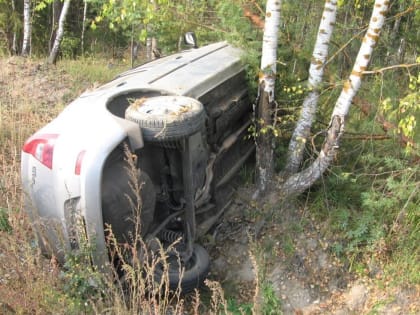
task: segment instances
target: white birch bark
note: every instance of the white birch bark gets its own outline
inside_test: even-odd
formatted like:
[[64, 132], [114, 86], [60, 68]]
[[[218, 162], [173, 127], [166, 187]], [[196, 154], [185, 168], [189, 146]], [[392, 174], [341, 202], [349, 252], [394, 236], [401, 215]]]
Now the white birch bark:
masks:
[[62, 8], [59, 20], [58, 27], [55, 38], [54, 43], [49, 56], [48, 59], [48, 63], [53, 64], [55, 63], [58, 55], [58, 53], [62, 39], [64, 35], [64, 26], [67, 15], [71, 0], [65, 0]]
[[264, 83], [264, 92], [268, 93], [270, 103], [274, 101], [274, 92], [276, 69], [277, 57], [278, 35], [280, 20], [280, 15], [281, 1], [275, 0], [267, 0], [265, 20], [263, 40], [262, 48], [261, 67], [262, 72], [260, 76], [259, 83]]
[[363, 73], [367, 68], [369, 62], [374, 48], [378, 40], [385, 18], [386, 13], [390, 2], [386, 0], [376, 0], [374, 6], [373, 12], [370, 20], [368, 29], [365, 35], [354, 65], [353, 69], [349, 78], [344, 84], [344, 86], [335, 106], [332, 116], [340, 116], [343, 120], [348, 113], [353, 98], [359, 89], [360, 87]]
[[257, 183], [258, 191], [254, 197], [256, 197], [261, 193], [266, 193], [267, 187], [273, 176], [274, 171], [273, 158], [273, 144], [271, 132], [260, 132], [274, 123], [273, 118], [274, 93], [276, 74], [278, 35], [280, 20], [281, 0], [267, 0], [262, 49], [261, 66], [259, 82], [259, 100], [257, 116], [257, 133], [258, 131], [256, 161], [257, 169]]
[[50, 54], [56, 37], [57, 28], [58, 28], [59, 19], [62, 7], [62, 3], [61, 0], [53, 0], [52, 5], [51, 4], [52, 9], [51, 26], [52, 24], [51, 31], [49, 41], [49, 52]]
[[345, 120], [350, 108], [353, 99], [360, 87], [363, 73], [366, 69], [371, 57], [372, 52], [379, 38], [379, 35], [383, 25], [389, 4], [389, 0], [376, 0], [374, 6], [368, 29], [365, 35], [349, 79], [345, 82], [341, 93], [337, 101], [333, 111], [330, 125], [327, 131], [327, 136], [318, 157], [309, 167], [302, 171], [289, 177], [282, 185], [281, 189], [283, 193], [287, 195], [301, 193], [312, 185], [324, 172], [331, 163], [334, 157], [336, 150], [339, 146], [341, 136], [344, 131]]
[[151, 37], [147, 37], [146, 40], [146, 57], [147, 61], [151, 61], [152, 59], [152, 39]]
[[[15, 22], [13, 22], [13, 31], [12, 42], [11, 49], [12, 55], [16, 55], [17, 53], [17, 38]], [[13, 13], [15, 13], [16, 9], [15, 4], [15, 0], [11, 0], [12, 8]]]
[[24, 0], [23, 15], [24, 15], [23, 32], [23, 37], [22, 50], [21, 55], [24, 56], [28, 56], [30, 51], [31, 33], [31, 20], [30, 22], [31, 16], [31, 4], [30, 0]]
[[290, 141], [287, 155], [287, 160], [285, 170], [286, 174], [292, 174], [297, 172], [302, 161], [306, 143], [310, 135], [310, 130], [316, 113], [319, 96], [319, 89], [322, 81], [325, 65], [328, 55], [328, 50], [336, 19], [337, 5], [337, 0], [326, 0], [318, 32], [309, 70], [309, 77], [308, 86], [309, 92], [304, 100], [301, 113]]
[[83, 20], [82, 25], [81, 42], [81, 48], [82, 56], [84, 56], [84, 37], [86, 25], [87, 9], [87, 0], [84, 0]]
[[152, 60], [154, 60], [158, 58], [159, 58], [158, 47], [158, 41], [156, 37], [152, 37]]

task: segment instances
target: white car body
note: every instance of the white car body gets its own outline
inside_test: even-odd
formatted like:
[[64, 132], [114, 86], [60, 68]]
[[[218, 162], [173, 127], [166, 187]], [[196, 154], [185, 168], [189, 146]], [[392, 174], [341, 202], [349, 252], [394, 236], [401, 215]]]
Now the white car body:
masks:
[[244, 70], [240, 58], [241, 51], [225, 43], [221, 42], [200, 48], [182, 52], [159, 59], [130, 70], [108, 83], [95, 90], [86, 92], [67, 106], [59, 116], [37, 132], [25, 143], [22, 154], [21, 172], [23, 187], [26, 197], [26, 209], [35, 224], [40, 244], [47, 252], [56, 254], [61, 262], [64, 258], [64, 252], [78, 246], [73, 239], [79, 237], [76, 226], [81, 218], [87, 237], [95, 247], [94, 264], [101, 267], [106, 266], [109, 262], [103, 224], [101, 200], [101, 185], [104, 163], [111, 152], [122, 142], [127, 139], [133, 151], [143, 148], [144, 144], [141, 130], [136, 123], [110, 112], [107, 107], [110, 102], [118, 96], [138, 91], [154, 91], [167, 95], [187, 96], [197, 100], [226, 78], [232, 77]]

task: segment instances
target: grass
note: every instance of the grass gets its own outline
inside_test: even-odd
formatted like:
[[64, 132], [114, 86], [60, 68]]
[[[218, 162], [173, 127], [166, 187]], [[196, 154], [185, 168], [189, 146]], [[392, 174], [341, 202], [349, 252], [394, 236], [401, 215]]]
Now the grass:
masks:
[[379, 272], [384, 279], [392, 279], [393, 285], [419, 285], [420, 268], [418, 262], [420, 258], [418, 247], [420, 239], [419, 217], [420, 201], [418, 197], [420, 188], [419, 181], [420, 168], [410, 157], [401, 152], [399, 156], [390, 156], [385, 144], [372, 143], [369, 147], [361, 148], [348, 157], [348, 165], [343, 160], [343, 165], [333, 167], [329, 176], [312, 191], [310, 202], [310, 211], [320, 221], [327, 221], [323, 233], [328, 237], [334, 240], [332, 251], [338, 256], [345, 260], [351, 270], [363, 275], [373, 275]]
[[71, 77], [73, 82], [71, 90], [75, 95], [86, 89], [98, 86], [100, 84], [111, 80], [122, 72], [128, 69], [127, 65], [123, 63], [115, 63], [101, 59], [91, 58], [80, 58], [76, 60], [63, 59], [57, 66], [59, 71], [63, 71]]
[[[83, 87], [79, 86], [77, 91], [70, 91], [66, 87], [72, 85], [73, 78], [68, 74], [68, 69], [64, 66], [46, 70], [39, 66], [41, 62], [16, 58], [0, 59], [2, 71], [0, 80], [8, 83], [0, 86], [0, 254], [0, 313], [8, 314], [14, 312], [21, 314], [28, 312], [38, 314], [52, 313], [57, 314], [79, 314], [82, 307], [65, 291], [58, 266], [53, 260], [49, 261], [39, 253], [29, 220], [22, 211], [22, 195], [20, 179], [20, 154], [23, 143], [30, 135], [57, 115], [63, 108], [63, 98], [74, 98]], [[97, 73], [97, 80], [101, 80], [106, 77], [103, 71]], [[54, 93], [55, 88], [64, 90], [57, 92], [57, 97], [45, 97]]]

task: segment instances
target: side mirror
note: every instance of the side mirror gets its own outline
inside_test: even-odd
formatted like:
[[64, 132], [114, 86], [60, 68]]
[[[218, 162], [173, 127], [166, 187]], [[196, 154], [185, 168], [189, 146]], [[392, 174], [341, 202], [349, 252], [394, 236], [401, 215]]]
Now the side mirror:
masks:
[[184, 44], [187, 45], [192, 46], [194, 48], [198, 48], [197, 40], [196, 36], [194, 32], [186, 32], [184, 36]]

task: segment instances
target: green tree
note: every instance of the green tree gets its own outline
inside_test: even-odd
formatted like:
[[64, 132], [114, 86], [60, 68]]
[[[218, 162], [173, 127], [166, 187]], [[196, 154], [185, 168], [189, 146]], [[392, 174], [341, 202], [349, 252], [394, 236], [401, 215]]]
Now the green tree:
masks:
[[22, 25], [22, 22], [16, 7], [15, 0], [0, 0], [0, 38], [2, 38], [1, 42], [4, 43], [3, 48], [0, 43], [0, 51], [3, 50], [7, 51], [10, 54], [17, 54], [18, 48], [17, 37]]

